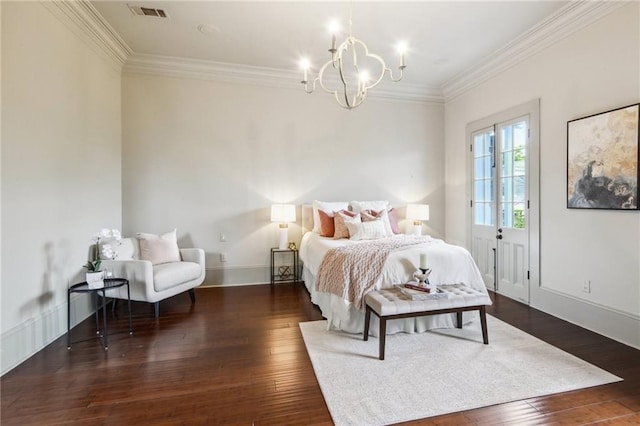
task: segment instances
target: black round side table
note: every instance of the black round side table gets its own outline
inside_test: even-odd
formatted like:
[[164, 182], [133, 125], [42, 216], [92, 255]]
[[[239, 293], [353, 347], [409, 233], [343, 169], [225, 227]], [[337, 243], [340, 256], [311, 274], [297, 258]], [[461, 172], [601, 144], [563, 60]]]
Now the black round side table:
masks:
[[[68, 328], [67, 337], [68, 349], [71, 349], [72, 340], [71, 337], [70, 314], [70, 299], [72, 293], [96, 293], [95, 311], [96, 325], [96, 337], [103, 339], [104, 347], [108, 351], [107, 313], [106, 310], [106, 291], [127, 285], [128, 309], [129, 333], [133, 335], [131, 315], [131, 305], [129, 280], [121, 278], [104, 278], [104, 287], [94, 288], [90, 288], [87, 282], [78, 283], [72, 286], [68, 289], [68, 301], [67, 310]], [[99, 328], [99, 314], [100, 308], [102, 309], [103, 321], [103, 331], [101, 335]], [[102, 303], [101, 307], [98, 306], [98, 297], [101, 293]]]

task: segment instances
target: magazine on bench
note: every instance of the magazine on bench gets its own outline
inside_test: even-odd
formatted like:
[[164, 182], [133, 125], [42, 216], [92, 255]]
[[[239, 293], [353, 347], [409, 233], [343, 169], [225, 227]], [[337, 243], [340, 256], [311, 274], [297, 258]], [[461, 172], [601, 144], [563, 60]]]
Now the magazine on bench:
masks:
[[418, 286], [417, 283], [407, 283], [405, 284], [401, 284], [396, 286], [401, 292], [412, 300], [425, 300], [440, 299], [444, 299], [448, 298], [448, 294], [437, 288], [435, 288], [435, 291], [430, 291], [427, 288]]

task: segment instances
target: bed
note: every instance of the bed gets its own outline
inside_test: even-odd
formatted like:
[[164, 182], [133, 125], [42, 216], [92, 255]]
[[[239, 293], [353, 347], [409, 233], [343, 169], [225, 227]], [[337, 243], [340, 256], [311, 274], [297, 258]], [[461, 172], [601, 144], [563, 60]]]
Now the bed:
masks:
[[[462, 283], [486, 294], [487, 290], [478, 269], [469, 252], [464, 248], [446, 243], [442, 240], [427, 237], [415, 237], [403, 235], [394, 235], [384, 239], [398, 241], [401, 247], [391, 250], [381, 264], [381, 272], [376, 280], [372, 281], [367, 291], [391, 287], [396, 284], [412, 281], [420, 261], [421, 252], [427, 254], [432, 272], [428, 280], [437, 285]], [[349, 246], [357, 246], [355, 250], [360, 250], [363, 245], [381, 244], [370, 240], [335, 239], [321, 236], [314, 223], [317, 219], [317, 212], [309, 205], [305, 205], [302, 212], [303, 234], [299, 254], [303, 265], [302, 278], [313, 302], [319, 307], [328, 324], [328, 328], [353, 333], [362, 333], [364, 328], [364, 310], [358, 300], [327, 290], [324, 276], [321, 270], [327, 253], [333, 254], [337, 250], [350, 250]], [[429, 317], [410, 318], [388, 321], [386, 334], [423, 332], [431, 329], [456, 327], [455, 314], [445, 314]], [[463, 322], [468, 323], [479, 316], [475, 313], [464, 313]], [[372, 318], [372, 332], [377, 330], [376, 318]], [[356, 265], [357, 268], [368, 268], [368, 265]]]

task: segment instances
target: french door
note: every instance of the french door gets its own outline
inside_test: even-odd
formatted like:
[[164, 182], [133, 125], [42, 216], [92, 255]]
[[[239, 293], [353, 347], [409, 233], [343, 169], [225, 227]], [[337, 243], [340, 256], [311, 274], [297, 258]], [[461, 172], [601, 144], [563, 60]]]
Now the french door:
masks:
[[503, 121], [498, 122], [481, 127], [469, 128], [472, 175], [470, 228], [471, 232], [471, 252], [482, 274], [485, 284], [488, 288], [512, 298], [529, 303], [529, 289], [531, 272], [530, 255], [532, 221], [530, 212], [531, 202], [531, 126], [530, 113], [503, 120], [506, 116], [502, 114]]

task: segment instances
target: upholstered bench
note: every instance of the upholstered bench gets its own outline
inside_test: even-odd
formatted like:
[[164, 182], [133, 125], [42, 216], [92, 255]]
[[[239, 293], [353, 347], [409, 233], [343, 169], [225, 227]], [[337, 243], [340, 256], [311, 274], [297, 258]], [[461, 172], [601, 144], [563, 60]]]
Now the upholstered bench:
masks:
[[488, 344], [488, 336], [486, 318], [486, 306], [492, 304], [490, 297], [486, 294], [461, 284], [448, 285], [438, 286], [448, 297], [444, 298], [421, 300], [413, 300], [396, 287], [369, 292], [365, 296], [365, 308], [364, 341], [368, 340], [371, 312], [375, 313], [379, 318], [380, 327], [379, 332], [379, 359], [384, 360], [385, 350], [386, 320], [451, 313], [456, 313], [457, 328], [462, 328], [462, 312], [478, 310], [480, 314], [482, 332], [484, 344]]

